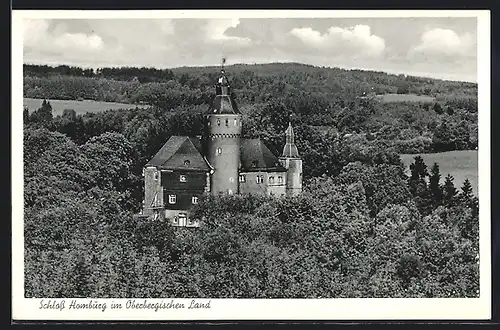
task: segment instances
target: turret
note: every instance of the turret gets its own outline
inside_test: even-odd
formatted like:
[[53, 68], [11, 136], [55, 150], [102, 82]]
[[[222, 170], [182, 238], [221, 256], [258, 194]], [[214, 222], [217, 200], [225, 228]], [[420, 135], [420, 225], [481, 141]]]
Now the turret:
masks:
[[293, 128], [291, 122], [289, 122], [289, 125], [285, 132], [286, 136], [286, 143], [283, 149], [282, 155], [279, 159], [282, 165], [287, 169], [286, 180], [286, 192], [288, 196], [294, 196], [300, 194], [302, 191], [302, 161], [299, 155], [298, 150], [295, 144], [294, 139], [294, 133]]
[[214, 168], [211, 178], [211, 195], [217, 195], [221, 193], [228, 194], [234, 194], [238, 193], [238, 175], [240, 160], [241, 116], [236, 104], [231, 96], [230, 86], [223, 67], [222, 67], [220, 76], [217, 81], [215, 88], [216, 94], [213, 100], [208, 113], [205, 117], [205, 134], [204, 138], [206, 154], [209, 162]]

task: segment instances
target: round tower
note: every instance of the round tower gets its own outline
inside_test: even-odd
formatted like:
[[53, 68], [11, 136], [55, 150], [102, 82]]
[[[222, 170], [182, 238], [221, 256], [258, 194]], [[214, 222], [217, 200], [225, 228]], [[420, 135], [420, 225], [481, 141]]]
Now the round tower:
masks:
[[222, 67], [220, 76], [215, 86], [216, 93], [208, 113], [205, 117], [205, 124], [206, 154], [209, 162], [213, 166], [214, 170], [211, 176], [211, 195], [217, 195], [222, 193], [227, 194], [237, 194], [239, 185], [238, 180], [240, 160], [240, 140], [242, 124], [241, 121], [241, 116], [234, 101], [231, 96], [229, 82]]
[[288, 128], [285, 133], [286, 135], [286, 143], [284, 147], [282, 155], [279, 159], [282, 165], [287, 169], [286, 178], [286, 192], [288, 196], [294, 196], [300, 194], [302, 191], [302, 161], [299, 155], [298, 150], [295, 144], [294, 139], [294, 133], [293, 128], [290, 121]]

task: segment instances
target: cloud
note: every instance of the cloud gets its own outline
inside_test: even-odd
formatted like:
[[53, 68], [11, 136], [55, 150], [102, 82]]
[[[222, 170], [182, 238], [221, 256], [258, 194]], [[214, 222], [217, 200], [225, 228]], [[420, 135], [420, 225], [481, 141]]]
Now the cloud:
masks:
[[461, 35], [450, 29], [435, 28], [435, 29], [428, 30], [421, 35], [419, 44], [411, 48], [408, 54], [408, 58], [419, 59], [449, 60], [458, 59], [464, 57], [475, 57], [476, 44], [472, 34], [470, 33], [465, 33]]
[[371, 58], [380, 56], [384, 53], [385, 47], [385, 40], [377, 35], [372, 34], [370, 26], [364, 25], [355, 25], [357, 26], [344, 28], [331, 26], [324, 35], [310, 27], [302, 28], [294, 28], [289, 33], [302, 41], [307, 46], [311, 47], [315, 51], [325, 51], [332, 55], [343, 55], [359, 57], [361, 58], [366, 57]]
[[59, 30], [60, 34], [54, 34], [49, 31], [49, 22], [45, 20], [25, 20], [23, 23], [24, 27], [23, 30], [24, 46], [31, 48], [35, 48], [43, 52], [47, 52], [51, 53], [58, 52], [92, 52], [99, 51], [103, 46], [103, 41], [100, 36], [95, 34], [75, 33], [65, 32]]
[[472, 76], [476, 74], [477, 61], [476, 54], [477, 23], [475, 19], [440, 18], [400, 19], [376, 18], [369, 19], [363, 18], [282, 18], [205, 19], [199, 18], [141, 19], [48, 19], [24, 20], [24, 49], [23, 54], [25, 63], [77, 65], [87, 67], [118, 66], [142, 66], [163, 67], [218, 65], [222, 57], [228, 57], [228, 64], [240, 63], [298, 62], [320, 66], [334, 66], [346, 68], [369, 68], [382, 71], [389, 70], [401, 72], [440, 72], [451, 75], [458, 74]]

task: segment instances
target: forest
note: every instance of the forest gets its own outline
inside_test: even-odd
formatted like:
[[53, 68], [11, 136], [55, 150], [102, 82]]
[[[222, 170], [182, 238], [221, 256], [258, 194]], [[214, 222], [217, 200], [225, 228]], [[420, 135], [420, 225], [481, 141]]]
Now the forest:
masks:
[[[272, 64], [254, 66], [237, 65], [227, 68], [235, 97], [243, 114], [245, 137], [259, 137], [278, 154], [284, 143], [284, 131], [290, 118], [294, 122], [297, 144], [304, 162], [304, 194], [282, 199], [254, 196], [206, 197], [191, 211], [203, 223], [199, 230], [176, 229], [163, 222], [145, 221], [137, 217], [142, 201], [142, 167], [171, 135], [198, 135], [201, 131], [201, 119], [214, 92], [213, 83], [218, 73], [217, 68], [184, 68], [160, 70], [134, 68], [92, 71], [25, 66], [24, 96], [44, 99], [39, 109], [31, 113], [24, 109], [24, 181], [25, 297], [110, 297], [315, 298], [338, 297], [477, 297], [479, 292], [478, 246], [479, 204], [468, 181], [458, 188], [449, 175], [442, 181], [438, 164], [426, 164], [417, 156], [406, 176], [398, 153], [472, 149], [477, 146], [477, 86], [473, 84], [389, 75], [382, 73], [320, 68], [296, 64]], [[113, 110], [79, 115], [69, 109], [60, 116], [53, 116], [49, 100], [63, 98], [105, 100], [150, 104], [146, 109]], [[378, 103], [369, 93], [418, 93], [435, 97], [436, 103]]]

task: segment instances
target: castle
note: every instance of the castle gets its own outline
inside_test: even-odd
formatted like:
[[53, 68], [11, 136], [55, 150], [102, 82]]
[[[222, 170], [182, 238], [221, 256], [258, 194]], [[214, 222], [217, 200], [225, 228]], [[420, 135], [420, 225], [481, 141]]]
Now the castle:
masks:
[[189, 210], [203, 194], [217, 195], [222, 194], [261, 194], [279, 196], [292, 196], [302, 192], [302, 162], [294, 141], [294, 132], [290, 122], [286, 132], [286, 142], [281, 156], [274, 155], [259, 138], [249, 139], [241, 138], [242, 124], [241, 115], [235, 102], [231, 95], [229, 82], [222, 67], [220, 76], [215, 86], [216, 94], [204, 119], [204, 129], [202, 137], [172, 136], [144, 167], [144, 197], [142, 215], [169, 220], [173, 226], [197, 227], [200, 225], [189, 218]]

